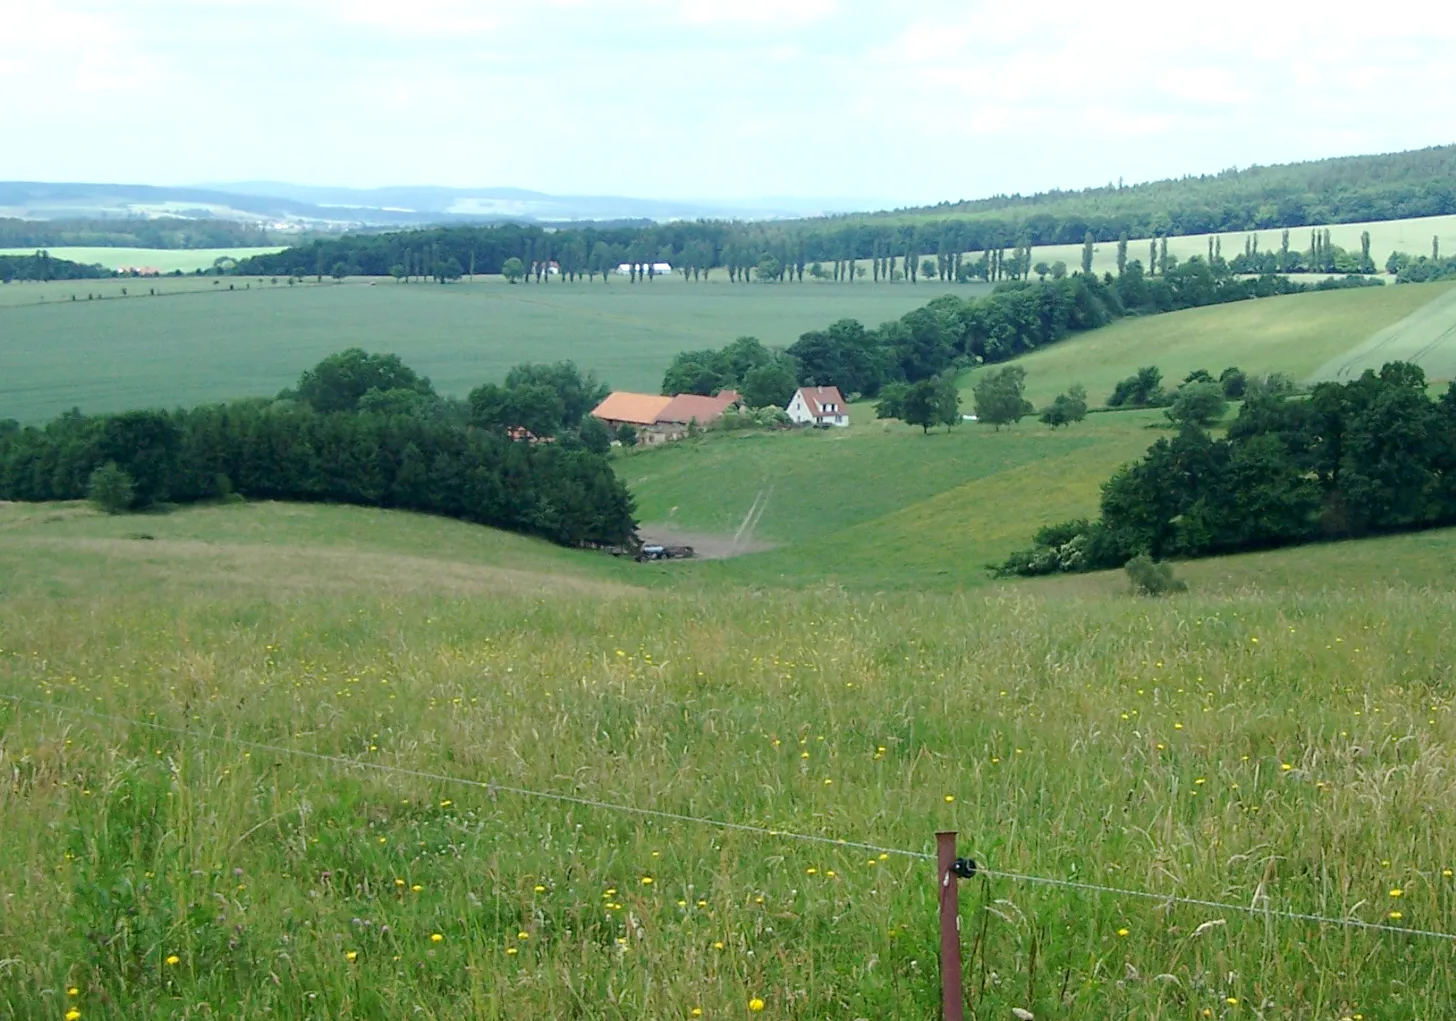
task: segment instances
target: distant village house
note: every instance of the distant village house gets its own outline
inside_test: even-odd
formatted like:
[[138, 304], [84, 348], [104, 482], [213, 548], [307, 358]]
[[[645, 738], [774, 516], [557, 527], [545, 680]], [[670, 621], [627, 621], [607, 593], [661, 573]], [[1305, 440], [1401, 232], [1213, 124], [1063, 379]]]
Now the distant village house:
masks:
[[787, 408], [787, 414], [793, 423], [820, 427], [848, 427], [850, 423], [847, 405], [837, 387], [801, 387], [794, 395]]

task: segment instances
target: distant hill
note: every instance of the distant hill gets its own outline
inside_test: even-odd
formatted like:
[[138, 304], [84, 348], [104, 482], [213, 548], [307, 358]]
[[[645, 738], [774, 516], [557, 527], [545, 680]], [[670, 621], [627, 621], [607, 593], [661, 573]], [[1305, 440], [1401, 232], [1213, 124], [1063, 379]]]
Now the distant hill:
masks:
[[740, 202], [658, 200], [611, 196], [557, 196], [516, 188], [466, 189], [424, 186], [357, 189], [296, 185], [280, 182], [248, 182], [186, 187], [98, 183], [16, 182], [0, 182], [0, 216], [25, 220], [84, 220], [165, 217], [259, 223], [286, 223], [312, 229], [374, 227], [402, 227], [449, 223], [653, 222], [699, 218], [761, 220], [820, 215], [865, 207], [849, 200], [771, 198]]
[[1057, 190], [1026, 196], [1015, 194], [837, 218], [846, 222], [914, 224], [939, 221], [986, 222], [1013, 232], [1023, 230], [1038, 244], [1077, 243], [1089, 228], [1101, 240], [1125, 230], [1133, 237], [1198, 234], [1326, 224], [1393, 220], [1456, 213], [1456, 144], [1395, 153], [1341, 157], [1272, 166], [1258, 166], [1125, 186], [1119, 183], [1079, 190]]

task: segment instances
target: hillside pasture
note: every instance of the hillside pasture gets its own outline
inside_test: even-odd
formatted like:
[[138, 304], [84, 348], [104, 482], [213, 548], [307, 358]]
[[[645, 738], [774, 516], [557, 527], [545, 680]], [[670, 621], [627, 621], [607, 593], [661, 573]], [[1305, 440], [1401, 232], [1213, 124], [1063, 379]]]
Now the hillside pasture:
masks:
[[[1216, 376], [1224, 367], [1237, 366], [1251, 373], [1285, 372], [1302, 381], [1321, 376], [1322, 367], [1333, 359], [1349, 359], [1368, 339], [1430, 304], [1429, 323], [1456, 324], [1456, 307], [1450, 304], [1456, 285], [1440, 283], [1287, 295], [1123, 320], [1103, 329], [1082, 334], [1022, 357], [1015, 362], [1027, 369], [1027, 397], [1039, 408], [1075, 382], [1086, 386], [1090, 405], [1101, 406], [1118, 380], [1134, 373], [1140, 366], [1153, 365], [1161, 368], [1166, 386], [1175, 386], [1188, 372], [1202, 367]], [[1407, 355], [1422, 354], [1433, 378], [1451, 377], [1448, 355], [1433, 347], [1430, 351], [1408, 350]], [[975, 381], [982, 369], [965, 376], [962, 383], [968, 404]]]
[[[209, 249], [162, 249], [107, 247], [63, 247], [44, 247], [52, 257], [76, 262], [85, 265], [97, 264], [113, 270], [125, 267], [152, 267], [168, 274], [176, 269], [188, 274], [197, 269], [210, 270], [219, 258], [239, 260], [257, 255], [270, 254], [281, 250], [283, 246]], [[9, 255], [29, 256], [38, 251], [36, 247], [24, 248], [0, 249], [0, 256]]]
[[501, 379], [515, 363], [570, 358], [618, 388], [656, 392], [670, 358], [686, 348], [720, 347], [738, 336], [753, 335], [770, 345], [788, 346], [803, 333], [848, 316], [878, 326], [950, 290], [963, 296], [979, 292], [974, 286], [844, 284], [731, 285], [725, 280], [693, 284], [674, 277], [636, 286], [625, 280], [509, 286], [496, 277], [446, 286], [359, 280], [293, 287], [250, 278], [222, 278], [219, 284], [189, 283], [165, 300], [148, 296], [149, 280], [104, 282], [131, 292], [126, 300], [85, 302], [84, 293], [97, 291], [97, 280], [0, 287], [0, 302], [10, 288], [47, 288], [48, 301], [0, 308], [0, 417], [36, 423], [76, 405], [89, 413], [274, 394], [327, 354], [352, 346], [396, 353], [445, 393], [462, 397], [480, 383]]
[[[1456, 997], [1456, 948], [1435, 938], [1281, 919], [1283, 910], [1447, 932], [1456, 907], [1452, 556], [1434, 558], [1421, 588], [1390, 571], [1397, 538], [1350, 570], [1300, 571], [1299, 559], [1327, 551], [1289, 551], [1283, 577], [1156, 601], [1028, 583], [976, 594], [884, 595], [813, 591], [504, 587], [485, 595], [421, 561], [594, 579], [600, 555], [539, 552], [512, 537], [475, 540], [448, 526], [438, 547], [416, 520], [346, 508], [285, 509], [262, 504], [108, 520], [80, 507], [0, 508], [0, 739], [7, 780], [0, 793], [0, 928], [0, 1017], [126, 1018], [179, 1016], [368, 1017], [747, 1018], [756, 999], [765, 1018], [932, 1017], [938, 1008], [934, 866], [921, 858], [945, 828], [992, 874], [962, 884], [967, 984], [975, 1016], [1241, 1018], [1438, 1017]], [[1266, 915], [1017, 882], [1005, 872], [1271, 909]], [[339, 550], [338, 535], [380, 575], [332, 574], [300, 586], [294, 557]], [[252, 565], [236, 585], [201, 572], [183, 537]], [[787, 834], [867, 842], [873, 849], [795, 839]]]

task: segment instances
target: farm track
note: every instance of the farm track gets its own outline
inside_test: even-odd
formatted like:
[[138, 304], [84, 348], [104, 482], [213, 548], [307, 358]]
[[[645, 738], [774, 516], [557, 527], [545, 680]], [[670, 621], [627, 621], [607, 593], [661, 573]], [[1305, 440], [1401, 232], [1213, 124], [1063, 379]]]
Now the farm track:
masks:
[[1386, 362], [1397, 360], [1409, 361], [1421, 365], [1432, 378], [1450, 378], [1456, 375], [1456, 290], [1450, 290], [1395, 323], [1382, 329], [1357, 346], [1324, 364], [1312, 375], [1311, 379], [1345, 381], [1355, 378], [1367, 368], [1377, 369]]

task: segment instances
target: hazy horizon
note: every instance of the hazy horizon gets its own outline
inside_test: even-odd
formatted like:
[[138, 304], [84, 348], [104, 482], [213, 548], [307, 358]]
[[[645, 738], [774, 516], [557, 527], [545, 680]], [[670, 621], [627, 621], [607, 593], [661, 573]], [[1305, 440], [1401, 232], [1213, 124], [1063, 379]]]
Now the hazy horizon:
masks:
[[856, 1], [646, 0], [620, 10], [577, 0], [547, 0], [529, 7], [467, 0], [425, 0], [404, 10], [380, 0], [325, 0], [305, 8], [275, 0], [206, 8], [164, 0], [61, 0], [43, 7], [1, 0], [0, 81], [13, 96], [44, 86], [46, 102], [0, 106], [0, 132], [10, 142], [0, 175], [11, 180], [132, 183], [179, 187], [259, 181], [342, 188], [417, 187], [516, 188], [563, 196], [608, 196], [742, 204], [777, 198], [894, 207], [1219, 172], [1230, 167], [1419, 148], [1456, 140], [1456, 121], [1441, 74], [1456, 28], [1446, 4], [1418, 0], [1391, 18], [1312, 18], [1302, 11], [1235, 1], [1215, 17], [1136, 0], [1109, 14], [1078, 3], [1043, 3], [1034, 18], [982, 2], [926, 0], [907, 12]]

